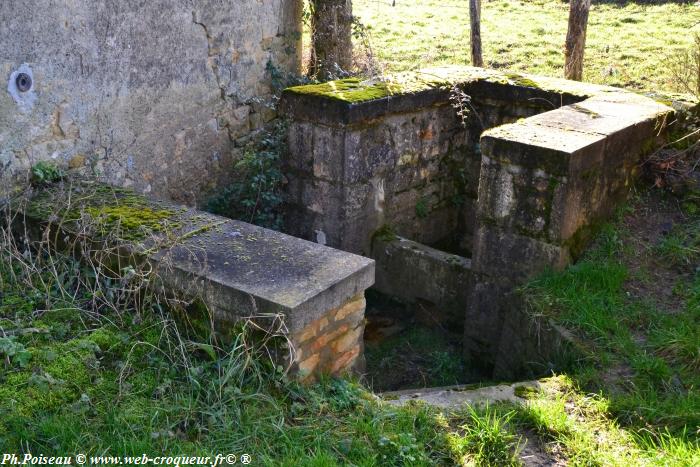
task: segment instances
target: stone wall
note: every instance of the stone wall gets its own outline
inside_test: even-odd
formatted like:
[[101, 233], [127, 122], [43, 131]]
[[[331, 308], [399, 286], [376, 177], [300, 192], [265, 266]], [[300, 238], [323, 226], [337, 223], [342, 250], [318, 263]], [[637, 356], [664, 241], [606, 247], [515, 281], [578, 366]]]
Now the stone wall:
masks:
[[[523, 77], [512, 75], [513, 82], [505, 74], [496, 80], [475, 79], [461, 86], [472, 99], [467, 106], [468, 118], [462, 122], [451, 100], [449, 86], [425, 89], [359, 102], [342, 101], [333, 102], [323, 96], [298, 91], [309, 86], [285, 90], [281, 105], [284, 113], [291, 117], [288, 133], [289, 150], [285, 170], [289, 180], [286, 206], [290, 233], [359, 254], [370, 255], [372, 235], [384, 226], [403, 237], [422, 243], [441, 246], [467, 255], [471, 248], [481, 161], [479, 138], [484, 130], [534, 115], [584, 98], [575, 94], [530, 87], [522, 83]], [[429, 71], [426, 76], [446, 74], [443, 69]]]
[[[599, 224], [607, 219], [630, 191], [642, 156], [665, 141], [674, 110], [645, 96], [617, 88], [466, 67], [448, 67], [396, 75], [381, 81], [342, 80], [321, 85], [290, 88], [283, 93], [282, 110], [291, 117], [288, 196], [298, 234], [347, 250], [371, 255], [378, 261], [378, 289], [408, 301], [428, 300], [453, 323], [463, 323], [465, 356], [479, 366], [494, 368], [499, 349], [508, 349], [512, 332], [503, 333], [505, 323], [514, 324], [512, 302], [505, 299], [515, 288], [548, 268], [561, 269], [575, 259], [584, 249]], [[452, 104], [458, 92], [468, 96], [466, 125], [462, 125]], [[384, 241], [383, 237], [394, 235], [434, 246], [443, 252], [422, 247], [402, 248], [401, 241]], [[439, 279], [450, 270], [450, 252], [457, 250], [462, 257], [448, 279]], [[463, 307], [464, 320], [454, 320], [454, 307]], [[456, 194], [462, 203], [443, 202]], [[432, 201], [418, 208], [425, 197]], [[445, 186], [459, 187], [449, 192]]]
[[468, 354], [492, 359], [500, 339], [503, 320], [510, 311], [509, 302], [502, 303], [497, 299], [548, 268], [561, 269], [580, 255], [598, 226], [608, 218], [630, 191], [637, 175], [641, 157], [665, 141], [672, 109], [635, 93], [603, 89], [584, 101], [535, 116], [518, 123], [504, 125], [485, 132], [481, 137], [482, 156], [477, 221], [472, 262], [475, 282], [465, 320], [479, 325], [465, 328], [465, 344]]
[[[287, 224], [292, 234], [357, 253], [369, 255], [371, 235], [382, 226], [389, 225], [403, 236], [425, 243], [434, 243], [456, 231], [461, 221], [458, 201], [467, 204], [472, 208], [478, 179], [478, 162], [469, 143], [469, 132], [461, 126], [452, 107], [444, 103], [380, 119], [370, 119], [354, 122], [350, 125], [336, 124], [328, 125], [294, 119], [289, 126], [289, 153], [285, 171], [289, 179], [287, 194]], [[461, 178], [456, 175], [456, 168], [467, 167]]]
[[463, 327], [472, 277], [470, 259], [449, 253], [397, 236], [380, 235], [374, 238], [371, 257], [377, 262], [375, 288], [405, 303], [417, 305], [418, 315], [427, 317], [423, 321], [430, 326], [460, 331]]
[[[157, 0], [148, 2], [92, 0], [33, 1], [7, 0], [0, 3], [0, 72], [4, 91], [0, 93], [0, 179], [5, 187], [21, 185], [31, 164], [48, 159], [101, 176], [105, 181], [189, 203], [230, 174], [230, 168], [246, 135], [272, 118], [270, 80], [266, 68], [268, 61], [284, 72], [295, 72], [300, 62], [300, 0], [212, 0], [196, 1]], [[21, 92], [16, 83], [19, 72], [31, 77], [31, 89]]]
[[322, 317], [315, 320], [308, 324], [302, 329], [291, 334], [289, 339], [294, 347], [294, 365], [292, 371], [305, 381], [314, 381], [318, 375], [323, 374], [337, 375], [345, 373], [362, 373], [365, 367], [363, 338], [365, 323], [364, 313], [366, 304], [364, 292], [351, 298], [344, 304], [326, 312]]

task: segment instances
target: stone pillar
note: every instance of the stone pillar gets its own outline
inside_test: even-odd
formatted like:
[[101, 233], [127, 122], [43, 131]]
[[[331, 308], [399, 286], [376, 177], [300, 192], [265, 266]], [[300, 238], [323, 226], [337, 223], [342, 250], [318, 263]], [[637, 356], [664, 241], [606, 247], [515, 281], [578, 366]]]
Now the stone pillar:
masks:
[[507, 297], [512, 290], [548, 268], [562, 269], [580, 254], [600, 223], [606, 220], [628, 193], [635, 178], [640, 157], [664, 139], [664, 122], [670, 112], [669, 108], [631, 93], [620, 93], [592, 97], [586, 101], [532, 117], [522, 122], [501, 126], [484, 132], [481, 139], [482, 158], [472, 264], [475, 281], [466, 318], [465, 335], [465, 352], [467, 356], [490, 364], [499, 345], [504, 317], [514, 302]]

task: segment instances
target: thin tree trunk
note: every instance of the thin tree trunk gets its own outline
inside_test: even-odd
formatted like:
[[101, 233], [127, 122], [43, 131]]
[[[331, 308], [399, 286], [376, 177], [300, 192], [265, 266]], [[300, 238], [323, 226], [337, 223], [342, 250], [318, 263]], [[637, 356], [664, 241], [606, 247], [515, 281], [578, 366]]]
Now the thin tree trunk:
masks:
[[471, 61], [473, 66], [483, 67], [483, 62], [481, 42], [480, 23], [481, 0], [470, 0], [469, 5], [471, 36]]
[[350, 70], [352, 63], [352, 0], [312, 0], [312, 6], [313, 10], [311, 19], [312, 39], [311, 61], [309, 65], [309, 75], [323, 81], [337, 77], [341, 74]]
[[566, 78], [579, 81], [582, 79], [586, 32], [591, 0], [570, 0], [570, 8], [567, 34], [565, 48], [565, 66], [564, 73]]

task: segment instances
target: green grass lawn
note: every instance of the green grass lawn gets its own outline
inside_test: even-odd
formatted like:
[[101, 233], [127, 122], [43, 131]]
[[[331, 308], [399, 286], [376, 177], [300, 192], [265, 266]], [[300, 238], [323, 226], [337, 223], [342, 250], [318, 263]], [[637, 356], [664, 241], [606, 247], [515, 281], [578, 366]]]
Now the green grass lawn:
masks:
[[[641, 2], [594, 2], [589, 19], [583, 81], [607, 84], [641, 90], [658, 90], [675, 91], [663, 64], [668, 55], [688, 47], [692, 41], [692, 32], [700, 32], [700, 6], [692, 3], [666, 2], [648, 5]], [[441, 64], [469, 64], [470, 51], [468, 2], [452, 0], [396, 0], [394, 7], [391, 0], [353, 0], [354, 13], [369, 30], [373, 52], [388, 72], [406, 70]], [[485, 65], [492, 68], [501, 68], [559, 77], [563, 76], [563, 52], [568, 16], [568, 3], [560, 0], [491, 0], [482, 2], [482, 40]]]

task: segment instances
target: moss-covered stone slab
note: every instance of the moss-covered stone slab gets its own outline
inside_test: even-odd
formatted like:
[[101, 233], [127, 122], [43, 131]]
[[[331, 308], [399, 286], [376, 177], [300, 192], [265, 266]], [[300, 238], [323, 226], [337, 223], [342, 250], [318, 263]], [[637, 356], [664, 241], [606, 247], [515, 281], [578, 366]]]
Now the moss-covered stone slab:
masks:
[[129, 252], [136, 258], [152, 262], [164, 284], [178, 293], [203, 300], [221, 320], [232, 321], [262, 313], [282, 313], [290, 330], [300, 329], [329, 310], [341, 306], [351, 298], [360, 294], [374, 282], [374, 260], [334, 249], [240, 221], [226, 218], [167, 202], [148, 199], [129, 190], [95, 183], [62, 183], [38, 191], [29, 202], [25, 212], [28, 219], [34, 225], [51, 225], [71, 235], [80, 235], [98, 243], [107, 242]]
[[595, 95], [627, 93], [623, 90], [611, 87], [518, 73], [465, 66], [444, 66], [394, 74], [379, 78], [368, 79], [350, 78], [317, 84], [290, 87], [283, 92], [280, 108], [283, 114], [299, 119], [329, 124], [355, 124], [388, 114], [405, 112], [448, 102], [451, 89], [456, 86], [475, 98], [492, 98], [522, 101], [537, 99], [548, 101], [555, 107], [570, 104]]

